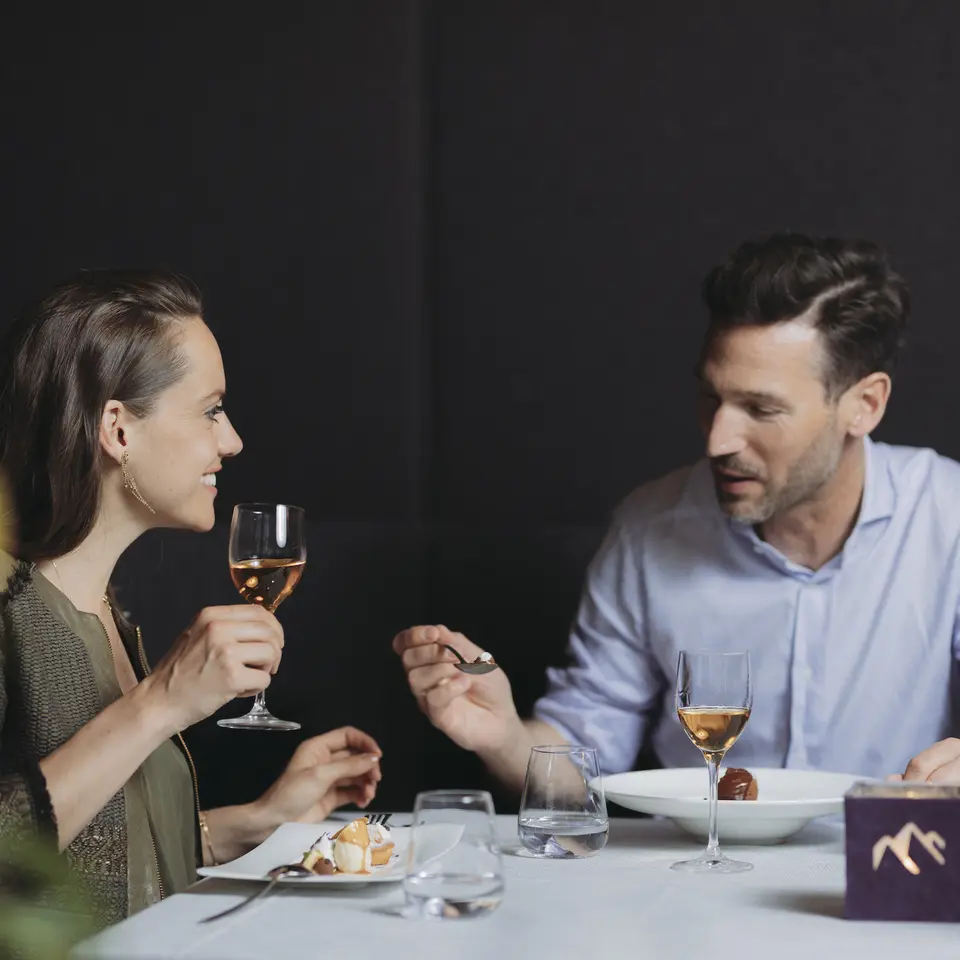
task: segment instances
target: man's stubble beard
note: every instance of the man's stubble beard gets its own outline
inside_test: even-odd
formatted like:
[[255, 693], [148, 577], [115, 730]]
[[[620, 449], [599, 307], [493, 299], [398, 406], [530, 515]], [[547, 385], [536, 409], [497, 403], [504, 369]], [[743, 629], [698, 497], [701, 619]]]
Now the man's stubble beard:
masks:
[[733, 499], [724, 502], [722, 495], [718, 495], [721, 508], [734, 519], [754, 525], [766, 523], [778, 514], [790, 509], [814, 497], [834, 476], [838, 468], [843, 451], [843, 441], [835, 436], [835, 417], [832, 417], [791, 468], [785, 484], [774, 490], [765, 490], [760, 500], [754, 503]]

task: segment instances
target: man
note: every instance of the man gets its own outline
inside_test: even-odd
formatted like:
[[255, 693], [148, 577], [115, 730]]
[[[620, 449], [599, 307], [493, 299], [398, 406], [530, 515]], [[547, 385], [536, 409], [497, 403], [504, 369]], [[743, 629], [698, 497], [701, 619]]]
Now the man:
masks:
[[527, 722], [517, 716], [507, 677], [500, 671], [476, 678], [458, 674], [440, 643], [450, 643], [471, 660], [482, 651], [444, 626], [413, 627], [394, 639], [414, 694], [434, 725], [481, 758], [507, 784], [520, 787], [531, 744], [565, 741], [595, 745], [605, 773], [628, 770], [647, 736], [664, 766], [690, 766], [698, 761], [673, 708], [677, 652], [685, 648], [751, 652], [754, 694], [752, 718], [735, 749], [736, 764], [815, 768], [878, 776], [902, 769], [910, 758], [949, 732], [960, 588], [960, 465], [926, 450], [875, 444], [868, 437], [884, 416], [909, 307], [908, 289], [877, 246], [867, 242], [779, 235], [746, 244], [708, 274], [701, 288], [709, 322], [697, 371], [700, 421], [706, 443], [705, 460], [636, 489], [621, 506], [587, 576], [582, 602], [569, 639], [570, 666], [548, 671], [549, 689]]
[[960, 738], [947, 738], [928, 748], [910, 761], [903, 774], [893, 774], [887, 779], [931, 783], [960, 785]]

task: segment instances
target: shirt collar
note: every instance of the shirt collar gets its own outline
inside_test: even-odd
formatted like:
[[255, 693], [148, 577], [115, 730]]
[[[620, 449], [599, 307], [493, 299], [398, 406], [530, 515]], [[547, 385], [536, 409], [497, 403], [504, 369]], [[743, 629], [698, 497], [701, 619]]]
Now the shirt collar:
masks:
[[889, 518], [893, 515], [896, 503], [896, 491], [891, 477], [887, 460], [880, 448], [868, 436], [864, 438], [865, 452], [865, 465], [864, 488], [860, 512], [856, 527]]

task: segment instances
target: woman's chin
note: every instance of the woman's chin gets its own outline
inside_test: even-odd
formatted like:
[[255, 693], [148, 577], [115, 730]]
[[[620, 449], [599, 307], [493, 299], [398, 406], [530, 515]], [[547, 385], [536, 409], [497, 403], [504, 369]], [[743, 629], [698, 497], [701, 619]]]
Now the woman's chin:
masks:
[[[171, 513], [169, 522], [162, 525], [166, 527], [191, 531], [201, 533], [208, 532], [214, 528], [216, 517], [211, 501], [204, 505], [192, 505], [187, 509], [182, 509]], [[204, 492], [204, 496], [209, 500], [209, 495]]]

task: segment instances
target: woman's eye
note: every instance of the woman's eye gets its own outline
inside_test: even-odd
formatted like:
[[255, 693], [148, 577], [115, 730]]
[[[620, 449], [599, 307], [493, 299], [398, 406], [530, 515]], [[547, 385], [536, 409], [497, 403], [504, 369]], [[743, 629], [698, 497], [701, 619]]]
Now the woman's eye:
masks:
[[216, 419], [217, 415], [223, 413], [224, 409], [222, 402], [206, 412], [206, 415], [209, 419], [214, 420]]

